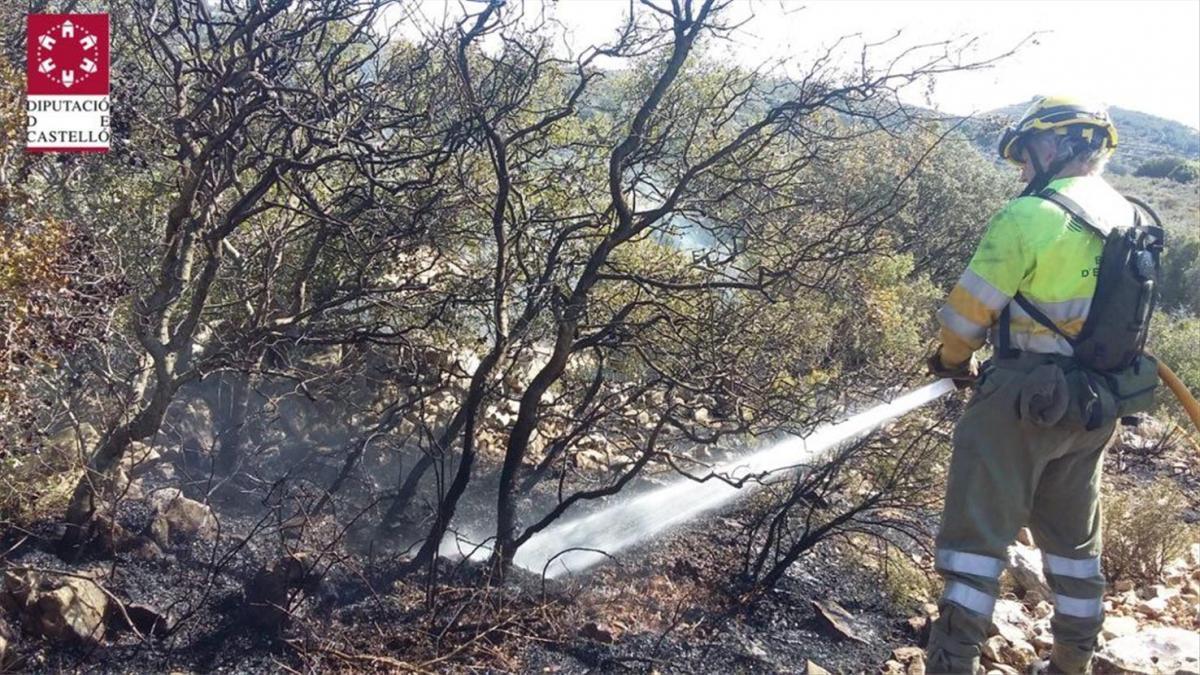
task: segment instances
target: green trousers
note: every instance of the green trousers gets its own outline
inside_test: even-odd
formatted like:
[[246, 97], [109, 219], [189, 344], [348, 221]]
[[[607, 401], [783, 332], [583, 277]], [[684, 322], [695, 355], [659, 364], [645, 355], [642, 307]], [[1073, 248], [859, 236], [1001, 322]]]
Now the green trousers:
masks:
[[931, 673], [975, 673], [979, 666], [980, 645], [987, 637], [1001, 573], [1007, 564], [1007, 550], [1021, 527], [1029, 525], [1043, 556], [1046, 576], [1054, 595], [1054, 665], [1063, 672], [1087, 673], [1103, 619], [1102, 595], [1106, 586], [1100, 569], [1101, 537], [1100, 485], [1103, 453], [1114, 435], [1115, 419], [1105, 420], [1097, 429], [1086, 431], [1079, 402], [1084, 396], [1072, 382], [1070, 362], [1061, 357], [1024, 353], [1018, 357], [999, 361], [986, 372], [955, 430], [944, 510], [936, 545], [936, 568], [946, 581], [938, 619], [933, 625], [927, 652], [927, 670]]

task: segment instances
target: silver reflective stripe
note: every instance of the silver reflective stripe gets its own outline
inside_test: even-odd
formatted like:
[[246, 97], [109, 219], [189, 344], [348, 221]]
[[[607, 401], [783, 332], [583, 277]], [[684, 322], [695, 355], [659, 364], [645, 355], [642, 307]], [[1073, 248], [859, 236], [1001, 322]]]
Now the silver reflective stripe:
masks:
[[1053, 575], [1084, 579], [1094, 578], [1100, 576], [1101, 570], [1101, 562], [1099, 557], [1093, 557], [1081, 559], [1075, 559], [1049, 554], [1044, 555], [1046, 570]]
[[1031, 333], [1014, 330], [1011, 333], [1011, 341], [1013, 347], [1020, 350], [1049, 354], [1060, 354], [1068, 356], [1073, 356], [1073, 349], [1065, 339], [1053, 333], [1047, 332]]
[[994, 608], [995, 598], [988, 594], [961, 583], [952, 581], [947, 583], [943, 598], [973, 612], [990, 617]]
[[[1038, 301], [1028, 298], [1036, 308], [1040, 310], [1049, 318], [1057, 323], [1064, 323], [1075, 320], [1086, 318], [1090, 310], [1092, 297], [1056, 302], [1046, 302]], [[1012, 303], [1011, 310], [1013, 318], [1033, 320], [1031, 316], [1018, 303]]]
[[959, 335], [970, 340], [983, 339], [987, 327], [979, 326], [971, 321], [946, 304], [938, 311], [937, 316], [942, 325]]
[[957, 283], [974, 297], [990, 309], [999, 311], [1010, 301], [1011, 297], [998, 289], [976, 273], [968, 268], [961, 276]]
[[986, 577], [994, 579], [998, 578], [1005, 567], [1006, 563], [1004, 560], [982, 555], [947, 549], [939, 549], [936, 553], [935, 565], [937, 569]]
[[1055, 593], [1055, 608], [1057, 613], [1076, 617], [1091, 618], [1102, 616], [1102, 598], [1075, 598]]

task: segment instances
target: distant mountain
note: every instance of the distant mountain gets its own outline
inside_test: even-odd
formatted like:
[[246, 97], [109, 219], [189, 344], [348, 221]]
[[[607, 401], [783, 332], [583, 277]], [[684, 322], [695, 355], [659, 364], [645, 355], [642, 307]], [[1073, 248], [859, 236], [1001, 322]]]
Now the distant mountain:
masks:
[[[1130, 173], [1147, 160], [1159, 157], [1172, 156], [1195, 160], [1200, 158], [1200, 131], [1178, 122], [1142, 112], [1112, 106], [1109, 111], [1118, 130], [1119, 142], [1117, 153], [1109, 165], [1114, 173]], [[1015, 104], [981, 114], [964, 124], [964, 131], [969, 138], [989, 156], [994, 157], [999, 134], [1004, 127], [1020, 119], [1030, 102]]]

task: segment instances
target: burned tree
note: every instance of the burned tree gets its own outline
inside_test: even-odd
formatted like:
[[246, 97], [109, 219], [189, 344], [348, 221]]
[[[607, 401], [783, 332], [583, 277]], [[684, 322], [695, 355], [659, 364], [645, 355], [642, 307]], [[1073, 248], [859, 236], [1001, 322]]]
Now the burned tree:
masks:
[[[733, 30], [722, 18], [726, 2], [676, 2], [669, 8], [643, 1], [612, 44], [567, 63], [551, 55], [539, 34], [524, 28], [519, 10], [493, 4], [468, 17], [442, 49], [454, 55], [460, 103], [469, 111], [482, 148], [463, 154], [473, 171], [459, 173], [463, 191], [478, 196], [479, 231], [490, 235], [478, 246], [490, 275], [479, 280], [480, 328], [489, 343], [452, 418], [405, 480], [391, 516], [408, 508], [425, 471], [443, 461], [468, 418], [488, 402], [515, 402], [514, 418], [498, 425], [496, 444], [504, 448], [497, 490], [496, 560], [502, 569], [510, 563], [516, 546], [549, 521], [521, 533], [517, 499], [522, 482], [528, 491], [552, 471], [563, 477], [581, 443], [596, 436], [614, 440], [626, 462], [608, 487], [572, 494], [561, 484], [556, 515], [582, 500], [612, 493], [678, 441], [712, 442], [726, 434], [762, 433], [788, 425], [801, 428], [829, 413], [833, 384], [868, 366], [854, 345], [836, 343], [837, 323], [788, 313], [815, 310], [868, 284], [848, 262], [873, 260], [886, 246], [890, 223], [912, 200], [908, 182], [945, 134], [933, 132], [907, 159], [872, 168], [870, 144], [917, 123], [895, 99], [897, 87], [939, 73], [981, 66], [963, 63], [943, 45], [909, 51], [880, 69], [837, 76], [826, 55], [796, 82], [707, 61], [696, 50], [703, 37]], [[461, 460], [450, 489], [436, 495], [435, 524], [417, 560], [430, 560], [468, 482], [479, 443], [465, 445], [475, 449]], [[595, 53], [638, 61], [628, 72], [599, 74], [589, 61]], [[489, 35], [499, 40], [495, 53], [473, 46]], [[662, 425], [671, 437], [651, 444], [649, 431]], [[772, 318], [794, 326], [795, 333], [780, 335]]]
[[146, 199], [155, 241], [126, 232], [141, 249], [128, 272], [138, 290], [128, 319], [135, 342], [117, 379], [125, 384], [123, 409], [108, 422], [71, 500], [65, 545], [78, 546], [97, 507], [104, 480], [134, 442], [155, 435], [180, 387], [218, 372], [241, 372], [219, 449], [220, 468], [230, 470], [237, 462], [240, 429], [247, 409], [246, 376], [277, 371], [279, 354], [298, 340], [401, 340], [404, 331], [389, 330], [382, 319], [347, 321], [346, 317], [421, 291], [421, 265], [395, 267], [397, 260], [416, 246], [438, 202], [435, 174], [458, 138], [452, 121], [430, 119], [437, 106], [422, 98], [414, 81], [437, 85], [420, 54], [393, 44], [374, 30], [384, 2], [340, 0], [311, 6], [282, 3], [132, 2], [113, 9], [118, 38], [131, 47], [115, 65], [126, 72], [140, 118], [135, 140], [139, 148], [163, 148], [161, 157], [150, 157], [152, 171], [167, 193]]

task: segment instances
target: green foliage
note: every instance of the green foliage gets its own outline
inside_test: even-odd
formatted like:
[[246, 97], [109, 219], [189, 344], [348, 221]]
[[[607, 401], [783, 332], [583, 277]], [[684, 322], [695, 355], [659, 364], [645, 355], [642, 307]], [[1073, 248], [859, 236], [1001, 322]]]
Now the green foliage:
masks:
[[[1197, 348], [1200, 343], [1200, 316], [1183, 313], [1172, 314], [1163, 312], [1155, 316], [1149, 347], [1154, 354], [1172, 369], [1191, 391], [1200, 393], [1200, 352]], [[1164, 389], [1157, 395], [1158, 407], [1182, 422], [1186, 419], [1183, 410], [1173, 395]]]
[[60, 370], [63, 361], [87, 342], [104, 338], [113, 304], [124, 288], [98, 256], [93, 239], [84, 227], [55, 215], [51, 196], [29, 176], [47, 163], [42, 156], [25, 153], [22, 132], [22, 79], [19, 73], [0, 56], [0, 467], [7, 477], [20, 466], [22, 456], [37, 447], [36, 419], [50, 404], [42, 384], [62, 378]]
[[942, 292], [924, 275], [914, 276], [914, 262], [911, 255], [902, 254], [892, 257], [882, 257], [871, 260], [865, 267], [861, 281], [865, 312], [854, 313], [856, 325], [843, 335], [852, 335], [857, 348], [881, 369], [906, 369], [909, 365], [918, 361], [927, 348], [928, 333], [925, 321], [913, 321], [914, 317], [932, 316], [943, 297]]
[[855, 535], [848, 538], [851, 546], [847, 547], [847, 566], [867, 570], [876, 576], [881, 590], [893, 606], [900, 612], [916, 612], [924, 604], [937, 598], [941, 583], [936, 576], [928, 574], [907, 552], [893, 543], [883, 539]]
[[1108, 175], [1113, 176], [1128, 176], [1134, 171], [1125, 163], [1117, 159], [1113, 159], [1108, 162], [1105, 169]]
[[1200, 177], [1200, 162], [1185, 159], [1178, 157], [1159, 157], [1143, 163], [1134, 172], [1134, 176], [1156, 178], [1169, 178], [1180, 183], [1190, 183]]
[[976, 151], [963, 135], [954, 133], [940, 142], [917, 172], [913, 187], [914, 197], [897, 220], [897, 250], [912, 253], [916, 272], [927, 274], [939, 288], [948, 289], [965, 267], [989, 220], [1019, 189], [1015, 171], [1008, 165], [999, 168]]
[[1185, 310], [1195, 315], [1200, 315], [1200, 234], [1175, 239], [1168, 244], [1167, 253], [1164, 257], [1160, 302], [1164, 308]]
[[1170, 479], [1161, 479], [1150, 486], [1113, 490], [1105, 496], [1103, 569], [1109, 580], [1126, 579], [1153, 582], [1160, 578], [1166, 565], [1183, 555], [1194, 534], [1194, 528], [1182, 519], [1189, 503], [1187, 497]]

